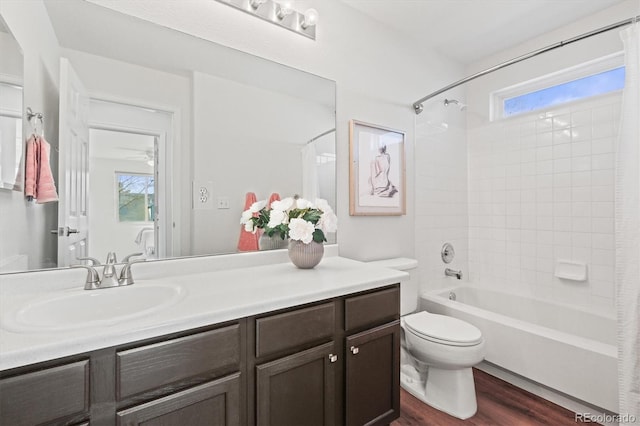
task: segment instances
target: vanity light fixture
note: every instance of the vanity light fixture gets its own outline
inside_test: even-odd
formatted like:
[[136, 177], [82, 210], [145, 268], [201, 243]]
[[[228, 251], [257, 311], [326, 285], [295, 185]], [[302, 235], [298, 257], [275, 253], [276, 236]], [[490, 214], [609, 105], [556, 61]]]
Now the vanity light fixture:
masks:
[[239, 10], [267, 21], [296, 33], [315, 40], [316, 36], [316, 29], [319, 16], [318, 11], [314, 9], [308, 9], [304, 13], [296, 11], [291, 0], [214, 0]]
[[319, 19], [319, 15], [316, 9], [311, 8], [311, 9], [306, 10], [303, 15], [303, 19], [301, 23], [301, 27], [304, 29], [317, 25], [317, 23]]
[[280, 1], [277, 5], [277, 12], [276, 17], [280, 20], [284, 19], [287, 15], [289, 15], [294, 12], [292, 2], [288, 0], [284, 1]]
[[252, 8], [252, 9], [256, 10], [263, 4], [268, 0], [250, 0], [250, 4]]

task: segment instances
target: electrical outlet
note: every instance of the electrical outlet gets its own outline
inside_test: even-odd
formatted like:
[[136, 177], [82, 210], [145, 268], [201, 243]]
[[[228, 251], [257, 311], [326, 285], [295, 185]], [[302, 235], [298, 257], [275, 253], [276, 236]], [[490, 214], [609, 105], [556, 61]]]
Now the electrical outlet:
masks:
[[193, 209], [213, 209], [212, 190], [212, 181], [193, 181], [193, 190], [192, 201]]
[[226, 197], [218, 197], [217, 200], [217, 208], [220, 209], [229, 209], [230, 207], [229, 198], [225, 196]]

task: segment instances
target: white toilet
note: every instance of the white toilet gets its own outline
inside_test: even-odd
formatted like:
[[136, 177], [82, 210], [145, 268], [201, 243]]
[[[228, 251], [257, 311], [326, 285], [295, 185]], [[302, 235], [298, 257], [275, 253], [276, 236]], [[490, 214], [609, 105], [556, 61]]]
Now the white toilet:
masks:
[[417, 260], [404, 258], [397, 258], [370, 262], [377, 265], [408, 272], [412, 278], [401, 283], [401, 324], [403, 332], [401, 351], [401, 384], [404, 389], [425, 403], [460, 419], [466, 419], [476, 414], [477, 406], [474, 381], [471, 367], [483, 360], [485, 352], [485, 347], [481, 332], [474, 326], [457, 318], [429, 313], [425, 311], [415, 312], [418, 306], [419, 292], [419, 284], [415, 274]]

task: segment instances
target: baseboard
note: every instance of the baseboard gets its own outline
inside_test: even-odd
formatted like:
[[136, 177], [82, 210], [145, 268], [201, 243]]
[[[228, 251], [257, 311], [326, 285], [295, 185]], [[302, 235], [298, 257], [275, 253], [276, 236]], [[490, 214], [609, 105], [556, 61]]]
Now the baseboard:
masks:
[[[615, 416], [615, 414], [601, 408], [594, 406], [565, 394], [552, 389], [491, 363], [484, 361], [474, 367], [484, 372], [500, 379], [526, 391], [549, 401], [575, 413], [588, 413], [594, 416], [599, 416], [598, 421], [603, 418]], [[612, 422], [600, 421], [600, 424], [607, 426], [619, 426], [619, 422]], [[598, 423], [588, 422], [594, 425]]]

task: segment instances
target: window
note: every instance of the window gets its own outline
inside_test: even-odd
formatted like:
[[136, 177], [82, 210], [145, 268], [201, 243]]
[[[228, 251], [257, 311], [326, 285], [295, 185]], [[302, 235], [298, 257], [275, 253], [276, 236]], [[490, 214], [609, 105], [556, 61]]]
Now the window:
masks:
[[518, 115], [550, 108], [570, 102], [581, 100], [618, 91], [624, 89], [625, 71], [624, 66], [620, 66], [622, 59], [621, 55], [615, 54], [552, 74], [497, 91], [492, 94], [492, 118], [506, 118]]
[[118, 192], [118, 218], [120, 222], [150, 222], [155, 220], [155, 208], [154, 179], [152, 174], [116, 173], [116, 177]]
[[618, 68], [550, 87], [541, 90], [510, 98], [504, 99], [503, 112], [503, 116], [506, 117], [529, 112], [569, 102], [583, 99], [623, 89], [624, 85], [625, 71], [624, 67]]

